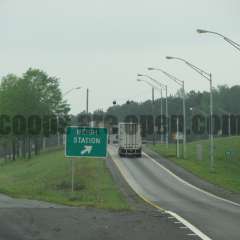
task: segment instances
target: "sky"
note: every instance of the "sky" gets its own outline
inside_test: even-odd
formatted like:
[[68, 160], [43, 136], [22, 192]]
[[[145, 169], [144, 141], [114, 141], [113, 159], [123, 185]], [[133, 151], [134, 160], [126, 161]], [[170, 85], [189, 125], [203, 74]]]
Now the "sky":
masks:
[[86, 89], [89, 88], [89, 110], [107, 109], [115, 99], [119, 105], [129, 100], [141, 102], [151, 98], [151, 90], [149, 86], [136, 80], [137, 73], [148, 74], [167, 85], [171, 94], [175, 93], [180, 87], [159, 72], [148, 72], [147, 67], [159, 67], [185, 81], [186, 90], [209, 91], [209, 82], [181, 62], [164, 59], [167, 55], [180, 57], [185, 59], [212, 74], [214, 87], [224, 84], [231, 86], [240, 83], [240, 53], [222, 39], [214, 35], [196, 33], [197, 28], [207, 29], [221, 33], [240, 43], [239, 13], [240, 1], [236, 0], [203, 0], [199, 1], [187, 0], [178, 1], [174, 0], [101, 0], [40, 0], [0, 0], [0, 77], [4, 76], [9, 73], [20, 75], [30, 67], [42, 69], [52, 76], [57, 76], [60, 80], [60, 86], [63, 93], [72, 88], [81, 86], [81, 90], [75, 90], [64, 97], [72, 107], [71, 113], [76, 114], [86, 109]]

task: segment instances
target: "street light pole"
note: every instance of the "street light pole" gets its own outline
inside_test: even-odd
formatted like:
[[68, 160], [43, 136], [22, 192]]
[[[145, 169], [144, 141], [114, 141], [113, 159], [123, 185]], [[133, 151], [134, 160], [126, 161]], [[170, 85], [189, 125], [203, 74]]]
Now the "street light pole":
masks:
[[209, 81], [210, 85], [210, 166], [213, 171], [214, 165], [214, 145], [213, 128], [213, 95], [212, 78], [212, 74], [205, 71], [201, 69], [189, 62], [184, 59], [178, 57], [166, 56], [166, 59], [175, 59], [183, 62], [206, 79]]
[[163, 142], [163, 130], [162, 132], [163, 126], [163, 99], [162, 88], [160, 89], [161, 99], [161, 116], [160, 120], [161, 124], [161, 130], [160, 128], [161, 132], [161, 145]]
[[182, 91], [183, 107], [183, 158], [186, 158], [186, 109], [185, 92], [185, 86], [184, 81], [177, 78], [171, 74], [159, 68], [153, 68], [151, 67], [147, 69], [150, 70], [156, 70], [161, 72], [169, 78], [175, 82], [182, 87]]
[[153, 145], [155, 145], [155, 118], [154, 105], [155, 99], [154, 92], [154, 88], [152, 85], [152, 108], [153, 122], [153, 137], [152, 142], [153, 140]]
[[[83, 87], [79, 86], [77, 87], [75, 87], [70, 89], [64, 93], [63, 92], [63, 97], [64, 97], [69, 94], [73, 91], [75, 90], [79, 90]], [[60, 135], [58, 131], [57, 132], [57, 142], [58, 140], [57, 145], [60, 146]], [[59, 117], [57, 114], [57, 127], [59, 124]]]
[[162, 89], [164, 88], [166, 92], [166, 123], [166, 135], [165, 142], [167, 149], [168, 147], [168, 104], [167, 100], [168, 94], [167, 85], [165, 85], [161, 83], [157, 80], [148, 75], [144, 74], [139, 74], [136, 76], [142, 77], [146, 77], [150, 80], [156, 84], [160, 87], [161, 101], [161, 114], [160, 118], [161, 126], [161, 143], [163, 143], [163, 136], [162, 132], [163, 124], [163, 98]]
[[[154, 100], [155, 102], [154, 95], [154, 89], [157, 89], [161, 94], [162, 89], [155, 86], [153, 84], [146, 80], [142, 79], [139, 79], [138, 77], [137, 81], [140, 82], [144, 82], [152, 88], [152, 107], [153, 123], [153, 144], [155, 144], [155, 119], [154, 104]], [[142, 76], [144, 75], [138, 74], [139, 77], [141, 75]]]
[[168, 120], [169, 122], [168, 115], [168, 89], [167, 85], [165, 85], [166, 97], [166, 146], [168, 149], [169, 137], [169, 133]]
[[201, 34], [204, 33], [208, 33], [217, 35], [224, 39], [226, 41], [236, 49], [239, 51], [240, 51], [240, 44], [239, 44], [225, 36], [219, 33], [212, 31], [210, 31], [202, 29], [197, 29], [196, 31]]

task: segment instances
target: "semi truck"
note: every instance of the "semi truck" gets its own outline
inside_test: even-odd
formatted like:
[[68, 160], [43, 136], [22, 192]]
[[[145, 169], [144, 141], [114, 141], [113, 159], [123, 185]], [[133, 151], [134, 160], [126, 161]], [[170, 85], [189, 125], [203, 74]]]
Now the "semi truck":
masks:
[[141, 157], [142, 153], [142, 142], [140, 130], [140, 126], [136, 123], [119, 123], [118, 130], [118, 152], [121, 157], [124, 156], [130, 156], [137, 157]]

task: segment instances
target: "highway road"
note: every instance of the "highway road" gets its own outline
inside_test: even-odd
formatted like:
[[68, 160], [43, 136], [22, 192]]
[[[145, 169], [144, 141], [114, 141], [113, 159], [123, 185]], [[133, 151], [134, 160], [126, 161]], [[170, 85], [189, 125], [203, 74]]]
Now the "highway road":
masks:
[[176, 240], [180, 239], [189, 240], [193, 240], [192, 236], [187, 236], [189, 229], [176, 229], [173, 219], [169, 219], [168, 215], [154, 211], [149, 211], [150, 209], [144, 209], [133, 211], [111, 211], [102, 209], [86, 208], [80, 208], [68, 207], [34, 200], [20, 199], [15, 199], [0, 193], [0, 239], [9, 240], [52, 240], [56, 239], [61, 240], [77, 240], [81, 239], [88, 240], [97, 240], [101, 239], [108, 240], [127, 240], [132, 239], [143, 240], [147, 239], [150, 240], [161, 239]]
[[240, 205], [227, 200], [222, 199], [199, 189], [184, 181], [179, 178], [165, 168], [148, 155], [144, 154], [142, 158], [120, 158], [118, 155], [116, 146], [111, 145], [108, 150], [112, 159], [128, 183], [133, 189], [137, 193], [147, 201], [149, 201], [155, 206], [172, 212], [183, 218], [181, 222], [187, 221], [186, 224], [190, 224], [194, 232], [201, 238], [205, 240], [209, 239], [220, 240], [240, 240]]

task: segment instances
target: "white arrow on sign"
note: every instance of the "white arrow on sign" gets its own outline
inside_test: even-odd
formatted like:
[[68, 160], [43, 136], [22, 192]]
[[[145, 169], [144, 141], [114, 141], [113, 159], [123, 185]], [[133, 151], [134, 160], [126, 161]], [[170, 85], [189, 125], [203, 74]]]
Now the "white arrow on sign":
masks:
[[93, 146], [89, 146], [85, 145], [83, 150], [81, 151], [81, 155], [85, 154], [86, 153], [90, 154], [92, 150]]

